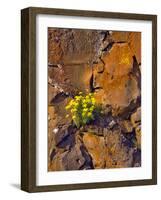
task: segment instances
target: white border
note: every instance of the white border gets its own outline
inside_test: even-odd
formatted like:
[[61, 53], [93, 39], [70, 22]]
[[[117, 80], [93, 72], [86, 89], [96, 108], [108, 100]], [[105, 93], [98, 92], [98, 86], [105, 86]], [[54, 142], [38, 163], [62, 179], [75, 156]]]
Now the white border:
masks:
[[[127, 20], [106, 19], [79, 17], [74, 17], [47, 15], [38, 15], [36, 21], [36, 62], [37, 76], [36, 80], [37, 88], [37, 110], [36, 117], [37, 115], [36, 128], [37, 132], [36, 141], [36, 180], [36, 185], [49, 185], [66, 184], [79, 183], [102, 182], [115, 181], [130, 180], [151, 179], [152, 177], [152, 114], [152, 25], [150, 21]], [[48, 56], [47, 53], [47, 27], [77, 28], [92, 29], [109, 30], [132, 31], [138, 31], [142, 33], [142, 68], [141, 66], [142, 74], [142, 85], [141, 83], [142, 91], [142, 167], [136, 168], [112, 169], [89, 170], [77, 171], [49, 172], [47, 172], [47, 118], [47, 81], [47, 60]]]

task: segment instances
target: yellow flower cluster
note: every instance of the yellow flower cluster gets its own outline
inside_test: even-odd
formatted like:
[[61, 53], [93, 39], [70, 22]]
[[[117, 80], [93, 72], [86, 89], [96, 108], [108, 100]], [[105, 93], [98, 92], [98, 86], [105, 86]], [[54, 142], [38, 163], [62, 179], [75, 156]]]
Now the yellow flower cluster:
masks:
[[94, 120], [94, 111], [96, 108], [96, 102], [93, 93], [90, 93], [86, 95], [83, 95], [82, 91], [81, 93], [80, 91], [79, 95], [75, 96], [74, 99], [72, 99], [66, 107], [66, 110], [70, 110], [71, 114], [72, 114], [72, 118], [77, 127], [81, 127], [79, 126], [84, 125], [87, 123], [92, 120]]

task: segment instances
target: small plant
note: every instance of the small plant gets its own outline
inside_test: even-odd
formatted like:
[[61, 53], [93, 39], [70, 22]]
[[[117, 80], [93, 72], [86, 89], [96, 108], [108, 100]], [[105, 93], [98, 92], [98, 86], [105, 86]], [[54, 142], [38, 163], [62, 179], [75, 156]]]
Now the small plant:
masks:
[[[83, 95], [82, 91], [81, 93], [80, 91], [79, 95], [75, 96], [69, 103], [65, 108], [67, 108], [65, 109], [71, 112], [72, 118], [74, 122], [77, 127], [78, 128], [85, 125], [91, 121], [94, 120], [98, 111], [98, 107], [97, 107], [95, 98], [94, 97], [93, 93], [90, 93], [86, 95]], [[69, 115], [65, 116], [68, 117]]]

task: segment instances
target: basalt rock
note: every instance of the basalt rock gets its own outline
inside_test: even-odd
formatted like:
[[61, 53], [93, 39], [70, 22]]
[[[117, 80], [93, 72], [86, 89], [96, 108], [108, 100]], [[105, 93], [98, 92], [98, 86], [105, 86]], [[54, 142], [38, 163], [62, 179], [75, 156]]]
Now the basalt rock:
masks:
[[131, 133], [133, 131], [133, 127], [131, 121], [129, 120], [122, 120], [124, 121], [120, 121], [119, 123], [123, 132], [126, 133]]
[[134, 149], [129, 146], [125, 143], [125, 139], [126, 140], [120, 132], [120, 130], [116, 130], [114, 131], [110, 131], [108, 135], [106, 137], [106, 146], [107, 150], [106, 165], [107, 168], [121, 168], [132, 167], [133, 163], [133, 155]]
[[132, 101], [136, 101], [137, 99], [140, 95], [140, 89], [138, 85], [138, 81], [133, 73], [133, 63], [134, 65], [133, 55], [128, 44], [129, 43], [117, 43], [112, 45], [112, 47], [109, 52], [104, 53], [104, 54], [101, 59], [103, 60], [104, 64], [104, 70], [102, 73], [98, 73], [98, 70], [94, 68], [94, 79], [93, 83], [95, 90], [95, 96], [98, 102], [99, 102], [104, 105], [111, 105], [112, 107], [112, 112], [116, 115], [117, 115], [122, 112], [129, 106]]
[[91, 156], [88, 154], [85, 148], [82, 144], [80, 140], [78, 141], [77, 139], [77, 141], [73, 147], [66, 151], [60, 151], [60, 149], [57, 149], [57, 152], [51, 161], [49, 165], [49, 171], [54, 171], [71, 170], [90, 169], [93, 169], [93, 165]]
[[137, 142], [137, 146], [140, 150], [141, 148], [141, 125], [138, 125], [135, 129], [136, 136]]
[[74, 148], [69, 151], [65, 153], [64, 154], [62, 160], [63, 165], [65, 170], [72, 170], [87, 169], [91, 169], [93, 168], [93, 164], [91, 158], [86, 152], [86, 151], [82, 145], [76, 145]]
[[81, 63], [83, 64], [69, 65], [64, 66], [64, 71], [66, 75], [67, 80], [69, 80], [69, 85], [67, 82], [66, 84], [73, 87], [75, 90], [76, 91], [81, 91], [85, 93], [89, 93], [90, 91], [90, 81], [92, 74], [92, 68], [89, 64], [85, 64]]
[[83, 142], [88, 152], [92, 158], [94, 168], [120, 168], [133, 167], [135, 158], [134, 155], [135, 149], [128, 139], [122, 135], [120, 129], [116, 129], [112, 131], [108, 130], [105, 136], [99, 136], [92, 133], [85, 132], [83, 138]]
[[128, 43], [134, 57], [135, 56], [137, 59], [137, 61], [140, 65], [141, 61], [141, 33], [139, 32], [136, 33], [132, 32], [118, 32], [114, 31], [112, 32], [111, 33], [111, 40], [114, 42], [119, 43], [123, 43], [127, 42]]
[[[70, 125], [71, 121], [71, 117], [70, 114], [68, 118], [66, 118], [66, 114], [67, 114], [66, 110], [64, 109], [68, 102], [71, 99], [67, 98], [62, 101], [60, 101], [60, 102], [50, 106], [48, 106], [48, 158], [53, 150], [54, 147], [55, 149], [55, 135], [57, 135], [60, 130], [63, 126], [66, 127], [68, 127]], [[56, 140], [59, 141], [59, 139]]]
[[48, 59], [49, 63], [55, 65], [59, 63], [60, 64], [68, 65], [70, 64], [74, 64], [91, 63], [98, 58], [99, 54], [99, 49], [103, 46], [102, 42], [105, 37], [105, 33], [104, 35], [101, 31], [89, 30], [85, 30], [87, 31], [76, 29], [59, 29], [49, 28], [48, 33], [48, 46], [49, 54]]
[[141, 108], [139, 108], [141, 107], [137, 108], [136, 112], [134, 112], [131, 116], [131, 122], [133, 126], [133, 127], [137, 127], [141, 122]]
[[67, 148], [67, 147], [69, 148], [74, 145], [75, 141], [75, 139], [74, 135], [76, 131], [76, 128], [72, 126], [74, 125], [64, 125], [63, 127], [59, 128], [57, 132], [54, 135], [54, 139], [56, 147], [63, 148]]
[[105, 168], [105, 159], [106, 155], [105, 148], [105, 143], [104, 138], [93, 134], [94, 133], [85, 133], [83, 137], [83, 142], [85, 146], [86, 147], [89, 154], [91, 155], [94, 167], [95, 168]]
[[[94, 169], [136, 167], [141, 167], [141, 47], [141, 33], [109, 31], [49, 28], [48, 31], [48, 171], [78, 170], [85, 169]], [[97, 102], [101, 107], [103, 112], [88, 124], [80, 128], [76, 128], [72, 121], [71, 115], [67, 118], [65, 117], [67, 113], [65, 107], [73, 97], [81, 91], [85, 93], [93, 92]]]

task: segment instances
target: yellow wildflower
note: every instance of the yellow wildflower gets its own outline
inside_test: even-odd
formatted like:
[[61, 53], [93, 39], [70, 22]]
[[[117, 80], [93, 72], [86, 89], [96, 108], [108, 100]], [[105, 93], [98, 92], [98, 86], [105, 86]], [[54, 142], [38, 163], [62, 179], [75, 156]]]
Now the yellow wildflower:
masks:
[[76, 107], [80, 104], [77, 102], [73, 102], [73, 106]]
[[73, 98], [69, 103], [70, 108], [73, 104], [74, 102]]
[[92, 116], [92, 113], [90, 112], [88, 112], [87, 116], [90, 117]]
[[77, 111], [77, 110], [78, 109], [74, 108], [72, 109], [71, 110], [72, 114], [73, 113]]
[[83, 108], [83, 112], [87, 112], [89, 110], [87, 108]]
[[85, 104], [86, 102], [85, 98], [84, 100], [83, 98], [82, 103]]
[[83, 105], [83, 108], [86, 108], [87, 106], [87, 104], [85, 102]]
[[81, 96], [75, 96], [76, 101], [77, 100], [80, 100], [81, 98]]
[[94, 96], [92, 99], [91, 97], [92, 104], [96, 104], [94, 103], [96, 102]]
[[94, 110], [94, 106], [91, 106], [90, 109], [90, 111], [93, 111]]
[[73, 120], [77, 118], [76, 117], [74, 114], [72, 117]]
[[70, 114], [68, 113], [70, 115], [66, 115], [66, 118], [70, 116], [71, 115], [73, 120], [77, 127], [79, 127], [84, 125], [90, 120], [95, 119], [94, 112], [94, 111], [96, 108], [96, 101], [93, 93], [90, 93], [85, 95], [84, 96], [82, 92], [78, 92], [80, 93], [74, 97], [68, 104], [65, 108], [70, 111]]
[[67, 110], [70, 109], [70, 105], [68, 105], [64, 108]]

